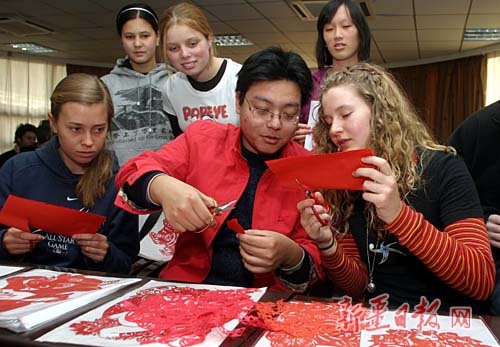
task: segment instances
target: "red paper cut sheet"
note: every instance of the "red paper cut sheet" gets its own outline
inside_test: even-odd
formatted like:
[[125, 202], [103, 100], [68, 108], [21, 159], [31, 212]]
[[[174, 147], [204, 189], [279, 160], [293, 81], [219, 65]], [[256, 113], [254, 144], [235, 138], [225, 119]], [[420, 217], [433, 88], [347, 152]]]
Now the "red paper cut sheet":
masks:
[[140, 281], [140, 279], [131, 278], [103, 277], [71, 273], [66, 273], [40, 269], [36, 269], [10, 276], [0, 280], [0, 327], [9, 329], [18, 332], [26, 331], [48, 322], [79, 307], [86, 305], [127, 285]]
[[301, 302], [297, 301], [289, 302], [280, 301], [276, 302], [258, 302], [253, 311], [242, 320], [242, 324], [261, 328], [268, 331], [256, 346], [289, 347], [311, 347], [316, 346], [355, 347], [360, 346], [360, 334], [359, 327], [352, 323], [351, 314], [361, 318], [365, 317], [369, 310], [359, 305], [352, 307], [352, 312], [346, 309], [345, 305], [340, 305], [336, 303], [312, 302]]
[[237, 336], [239, 329], [234, 330], [241, 319], [265, 293], [265, 288], [245, 288], [150, 281], [145, 285], [95, 309], [59, 327], [37, 339], [37, 341], [52, 342], [70, 342], [76, 344], [98, 346], [160, 346], [203, 346], [212, 347], [219, 346], [228, 335]]
[[455, 347], [499, 347], [494, 336], [480, 319], [460, 316], [427, 315], [408, 313], [402, 321], [396, 311], [382, 310], [373, 310], [359, 305], [353, 305], [343, 300], [337, 303], [313, 302], [300, 302], [296, 301], [288, 302], [257, 302], [255, 308], [241, 321], [242, 325], [257, 327], [267, 331], [257, 342], [253, 347], [311, 347], [315, 346], [354, 347], [388, 347], [401, 346], [404, 341], [404, 346], [425, 347], [436, 347], [440, 346]]
[[242, 227], [236, 218], [234, 218], [232, 219], [227, 221], [227, 224], [228, 228], [236, 233], [239, 233], [244, 234], [245, 232], [244, 228]]
[[71, 237], [72, 235], [82, 233], [96, 233], [106, 218], [103, 216], [84, 212], [65, 207], [50, 204], [33, 200], [23, 198], [13, 195], [9, 195], [3, 207], [0, 211], [0, 224], [10, 227], [14, 227], [24, 231], [30, 232], [30, 228], [39, 229], [52, 233], [60, 234]]
[[266, 162], [273, 173], [279, 178], [280, 182], [284, 187], [298, 189], [297, 179], [305, 185], [314, 189], [338, 189], [361, 190], [364, 179], [353, 177], [352, 174], [358, 167], [372, 167], [361, 162], [361, 158], [374, 155], [372, 149], [361, 149], [351, 151], [294, 157], [285, 158], [267, 161]]

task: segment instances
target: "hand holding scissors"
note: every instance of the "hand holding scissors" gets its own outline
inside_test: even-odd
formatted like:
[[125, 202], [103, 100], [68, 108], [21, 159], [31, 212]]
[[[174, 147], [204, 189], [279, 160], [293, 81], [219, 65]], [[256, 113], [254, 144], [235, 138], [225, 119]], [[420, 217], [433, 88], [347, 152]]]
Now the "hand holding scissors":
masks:
[[[196, 233], [200, 233], [207, 229], [208, 227], [216, 225], [215, 221], [215, 217], [221, 215], [225, 212], [234, 209], [236, 204], [237, 200], [233, 200], [224, 204], [220, 205], [215, 204], [214, 206], [209, 207], [209, 211], [210, 210], [212, 214], [212, 218], [210, 222], [203, 228], [197, 231], [193, 231]], [[169, 232], [177, 232], [168, 222], [166, 219], [163, 221], [164, 227], [164, 229]]]
[[[322, 205], [325, 209], [327, 214], [328, 212], [329, 214], [329, 207], [328, 205], [324, 200], [322, 204], [317, 197], [314, 194], [310, 188], [301, 183], [299, 179], [296, 179], [297, 184], [299, 185], [302, 190], [304, 190], [306, 197], [310, 199], [314, 199], [315, 205]], [[322, 226], [326, 226], [329, 222], [321, 217], [314, 207], [313, 205], [311, 208], [315, 217]]]

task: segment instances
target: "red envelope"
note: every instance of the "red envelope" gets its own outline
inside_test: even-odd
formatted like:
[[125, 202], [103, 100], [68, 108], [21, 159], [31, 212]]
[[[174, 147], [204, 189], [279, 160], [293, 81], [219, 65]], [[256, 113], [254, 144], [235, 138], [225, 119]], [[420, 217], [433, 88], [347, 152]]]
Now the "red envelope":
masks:
[[71, 237], [73, 234], [86, 233], [96, 233], [106, 218], [103, 216], [84, 212], [65, 207], [23, 198], [13, 195], [9, 195], [3, 207], [0, 211], [0, 224], [10, 227], [14, 227], [30, 233], [30, 228], [41, 229], [48, 232], [59, 234]]
[[364, 178], [356, 178], [351, 175], [358, 167], [373, 167], [361, 162], [361, 158], [374, 155], [372, 149], [362, 149], [349, 151], [325, 154], [313, 155], [285, 158], [267, 161], [266, 162], [269, 167], [278, 178], [283, 186], [289, 188], [298, 188], [297, 179], [305, 185], [313, 189], [334, 189], [361, 190]]

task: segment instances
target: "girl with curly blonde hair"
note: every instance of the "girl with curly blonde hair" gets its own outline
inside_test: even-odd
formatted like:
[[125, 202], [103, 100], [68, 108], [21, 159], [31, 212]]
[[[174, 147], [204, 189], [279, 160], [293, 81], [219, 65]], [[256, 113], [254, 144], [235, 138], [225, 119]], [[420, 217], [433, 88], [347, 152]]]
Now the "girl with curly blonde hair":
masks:
[[[315, 193], [319, 202], [325, 201], [329, 207], [329, 212], [311, 198], [298, 203], [302, 224], [312, 239], [317, 241], [327, 274], [338, 291], [354, 296], [366, 295], [367, 299], [383, 294], [388, 294], [388, 302], [392, 307], [404, 304], [418, 305], [424, 296], [429, 301], [439, 299], [443, 309], [455, 305], [469, 305], [477, 310], [479, 301], [485, 300], [492, 290], [494, 281], [494, 266], [480, 204], [473, 182], [463, 161], [452, 148], [438, 144], [416, 113], [402, 90], [391, 75], [380, 67], [365, 62], [327, 75], [321, 89], [319, 119], [313, 133], [318, 154], [369, 148], [373, 150], [374, 156], [364, 157], [361, 162], [369, 165], [353, 172], [353, 176], [365, 178], [362, 191], [330, 190]], [[328, 222], [329, 226], [322, 226], [312, 212], [314, 208]]]

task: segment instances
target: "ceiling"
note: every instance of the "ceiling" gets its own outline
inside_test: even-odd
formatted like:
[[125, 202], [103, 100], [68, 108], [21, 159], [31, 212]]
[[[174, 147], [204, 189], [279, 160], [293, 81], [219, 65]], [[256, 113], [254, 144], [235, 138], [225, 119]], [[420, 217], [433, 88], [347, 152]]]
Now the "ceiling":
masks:
[[[500, 0], [362, 0], [371, 12], [368, 20], [373, 36], [371, 57], [374, 62], [387, 65], [412, 65], [433, 60], [443, 60], [499, 49], [499, 41], [462, 41], [464, 28], [489, 28], [500, 27]], [[31, 42], [52, 48], [58, 51], [42, 55], [69, 63], [102, 66], [112, 66], [117, 58], [124, 56], [114, 25], [115, 15], [121, 7], [137, 0], [0, 0], [0, 17], [15, 18], [22, 22], [28, 21], [49, 29], [48, 33], [27, 36], [10, 34], [0, 29], [0, 51], [15, 51], [4, 44], [10, 43]], [[218, 55], [241, 62], [254, 51], [276, 44], [300, 53], [311, 68], [315, 68], [314, 48], [316, 37], [315, 19], [301, 20], [290, 4], [295, 0], [193, 0], [207, 15], [215, 34], [241, 33], [256, 44], [252, 46], [236, 47], [218, 47]], [[160, 0], [144, 0], [160, 14], [167, 7], [180, 1]], [[314, 10], [321, 8], [326, 1], [302, 0], [298, 7]]]

